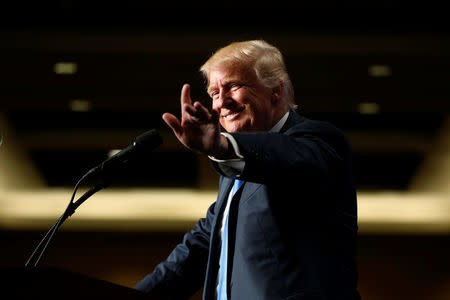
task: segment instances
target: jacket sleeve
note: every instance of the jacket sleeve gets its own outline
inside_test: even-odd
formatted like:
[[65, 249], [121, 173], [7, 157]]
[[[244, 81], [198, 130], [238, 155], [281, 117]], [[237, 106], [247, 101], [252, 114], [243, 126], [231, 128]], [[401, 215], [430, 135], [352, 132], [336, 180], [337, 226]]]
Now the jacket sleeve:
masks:
[[244, 180], [263, 183], [286, 179], [286, 177], [293, 175], [312, 180], [321, 179], [325, 179], [334, 174], [337, 169], [342, 167], [343, 161], [349, 152], [347, 141], [343, 135], [336, 129], [321, 122], [317, 122], [308, 126], [295, 126], [284, 133], [266, 133], [262, 132], [252, 133], [233, 133], [231, 134], [236, 141], [243, 156], [245, 161], [245, 166], [240, 177]]
[[150, 295], [154, 295], [164, 299], [187, 299], [203, 286], [205, 275], [210, 241], [211, 225], [214, 215], [214, 211], [215, 203], [209, 207], [206, 218], [200, 219], [193, 230], [185, 234], [182, 242], [178, 244], [165, 261], [156, 266], [154, 271], [142, 279], [134, 288]]

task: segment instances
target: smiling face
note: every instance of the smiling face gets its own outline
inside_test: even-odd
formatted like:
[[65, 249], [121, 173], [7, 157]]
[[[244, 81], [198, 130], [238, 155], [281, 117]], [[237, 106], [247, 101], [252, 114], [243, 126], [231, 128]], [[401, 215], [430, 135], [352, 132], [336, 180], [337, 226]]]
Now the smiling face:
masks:
[[257, 77], [254, 70], [241, 64], [229, 64], [211, 69], [209, 73], [209, 82], [208, 93], [212, 99], [212, 108], [218, 112], [220, 117], [219, 120], [223, 128], [228, 132], [267, 131], [274, 126], [275, 111], [274, 107], [276, 100], [276, 95], [274, 96], [273, 89], [264, 86]]

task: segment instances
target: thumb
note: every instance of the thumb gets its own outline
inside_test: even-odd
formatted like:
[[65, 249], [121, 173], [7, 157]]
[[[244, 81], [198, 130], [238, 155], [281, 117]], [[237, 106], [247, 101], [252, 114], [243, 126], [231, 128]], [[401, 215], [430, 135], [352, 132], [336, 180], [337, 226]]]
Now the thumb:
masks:
[[177, 117], [176, 117], [172, 114], [168, 113], [164, 113], [162, 116], [162, 117], [165, 122], [173, 131], [177, 137], [181, 135], [182, 133], [182, 129], [181, 124]]

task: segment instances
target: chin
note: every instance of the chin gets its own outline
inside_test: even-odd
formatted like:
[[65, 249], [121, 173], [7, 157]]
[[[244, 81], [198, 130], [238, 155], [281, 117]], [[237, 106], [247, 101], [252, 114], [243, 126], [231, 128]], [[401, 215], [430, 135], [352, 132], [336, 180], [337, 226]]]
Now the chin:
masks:
[[224, 120], [220, 120], [224, 122], [220, 122], [222, 126], [226, 131], [231, 133], [236, 132], [246, 132], [251, 130], [249, 130], [252, 126], [252, 119], [247, 117], [249, 116], [248, 115], [241, 113], [236, 119], [232, 120], [230, 120], [227, 122]]
[[241, 117], [234, 120], [230, 120], [229, 122], [221, 122], [222, 127], [228, 132], [232, 133], [233, 132], [244, 132], [251, 131], [252, 123], [253, 123], [251, 119], [246, 116], [241, 116]]
[[246, 124], [243, 124], [239, 122], [231, 124], [227, 124], [227, 126], [223, 126], [226, 130], [226, 131], [231, 133], [236, 132], [243, 132], [250, 131], [247, 128]]

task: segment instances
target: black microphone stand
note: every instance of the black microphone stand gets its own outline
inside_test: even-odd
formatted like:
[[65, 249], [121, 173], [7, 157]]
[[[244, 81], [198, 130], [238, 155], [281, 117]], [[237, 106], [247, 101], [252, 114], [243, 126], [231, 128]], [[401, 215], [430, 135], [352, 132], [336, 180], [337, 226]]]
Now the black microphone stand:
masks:
[[26, 268], [37, 267], [38, 264], [54, 235], [59, 228], [67, 218], [71, 216], [79, 206], [91, 196], [100, 190], [107, 186], [107, 184], [98, 184], [91, 188], [85, 193], [76, 201], [73, 201], [75, 197], [77, 191], [81, 183], [89, 176], [93, 173], [94, 169], [92, 169], [84, 175], [76, 184], [70, 201], [65, 211], [53, 226], [49, 230], [40, 242], [31, 255], [27, 261], [25, 265]]
[[[63, 214], [51, 228], [40, 242], [26, 263], [24, 267], [36, 267], [54, 235], [58, 229], [66, 219], [70, 217], [81, 204], [98, 191], [110, 185], [111, 182], [115, 174], [126, 169], [127, 164], [133, 161], [133, 155], [142, 154], [151, 151], [162, 143], [162, 139], [156, 130], [153, 129], [138, 136], [135, 140], [132, 145], [126, 148], [110, 158], [106, 160], [96, 167], [88, 171], [76, 184], [69, 203]], [[75, 202], [73, 201], [80, 185], [87, 177], [92, 177], [97, 180], [98, 183], [84, 194]]]

